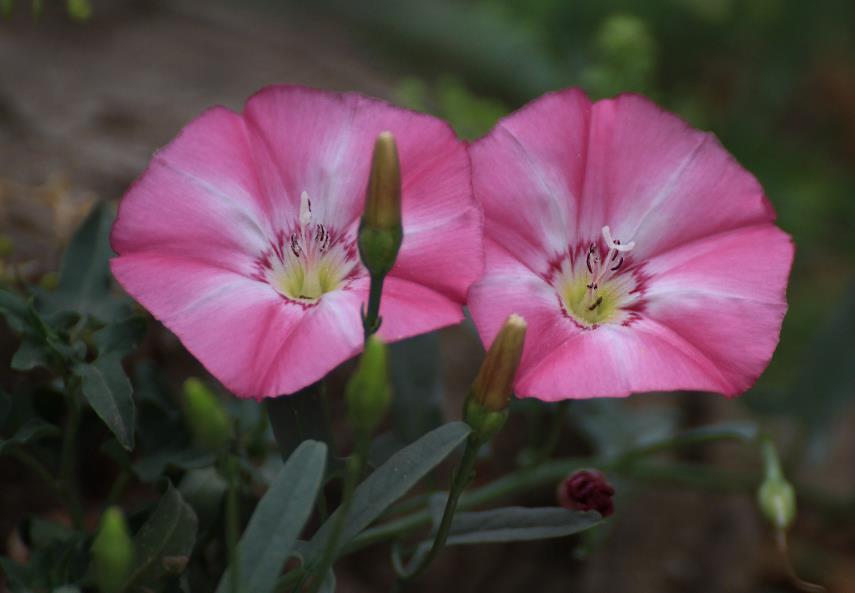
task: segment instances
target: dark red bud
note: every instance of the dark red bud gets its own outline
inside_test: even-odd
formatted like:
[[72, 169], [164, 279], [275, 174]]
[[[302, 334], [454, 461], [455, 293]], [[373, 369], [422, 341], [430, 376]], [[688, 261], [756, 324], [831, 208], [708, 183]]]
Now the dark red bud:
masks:
[[559, 504], [566, 509], [586, 511], [591, 510], [599, 512], [604, 518], [613, 514], [614, 510], [613, 496], [616, 490], [609, 484], [604, 475], [597, 471], [589, 470], [581, 470], [573, 474], [559, 484], [557, 495]]

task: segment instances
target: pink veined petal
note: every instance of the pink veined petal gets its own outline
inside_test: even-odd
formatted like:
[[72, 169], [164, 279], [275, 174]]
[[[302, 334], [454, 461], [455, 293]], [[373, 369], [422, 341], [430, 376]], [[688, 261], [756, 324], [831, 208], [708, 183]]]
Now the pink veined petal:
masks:
[[561, 308], [558, 296], [553, 287], [489, 238], [485, 244], [487, 255], [486, 275], [473, 285], [469, 294], [469, 306], [472, 317], [484, 344], [490, 345], [509, 314], [519, 314], [526, 320], [528, 327], [520, 371], [535, 364], [568, 339], [581, 331], [578, 326], [565, 316]]
[[700, 351], [721, 370], [730, 387], [724, 394], [735, 395], [749, 388], [767, 365], [778, 342], [782, 323], [786, 310], [786, 285], [794, 254], [794, 246], [789, 236], [770, 224], [733, 230], [689, 244], [654, 258], [645, 264], [645, 272], [651, 274], [646, 293], [648, 304], [646, 315], [674, 331]]
[[[380, 312], [382, 323], [378, 334], [380, 338], [388, 342], [400, 340], [443, 327], [459, 323], [463, 318], [462, 310], [459, 304], [446, 296], [422, 285], [395, 277], [390, 276], [385, 279]], [[365, 296], [363, 302], [367, 301], [367, 279], [362, 284]]]
[[614, 99], [597, 102], [592, 109], [587, 165], [578, 231], [580, 237], [586, 240], [598, 238], [602, 227], [609, 224], [614, 237], [637, 242], [632, 258], [638, 261], [684, 243], [740, 226], [772, 221], [775, 216], [756, 179], [739, 165], [712, 134], [693, 130], [681, 119], [663, 110], [647, 99], [636, 95], [622, 95]]
[[177, 138], [155, 155], [148, 169], [130, 189], [120, 204], [118, 216], [110, 237], [113, 248], [117, 253], [153, 251], [164, 254], [178, 254], [243, 273], [250, 269], [254, 256], [266, 247], [265, 235], [269, 234], [268, 204], [258, 185], [241, 117], [223, 108], [213, 108], [188, 125]]
[[273, 162], [272, 169], [261, 173], [271, 186], [281, 185], [280, 193], [295, 209], [303, 190], [308, 193], [318, 219], [340, 230], [354, 229], [362, 212], [373, 144], [379, 132], [390, 131], [395, 136], [402, 172], [402, 210], [404, 241], [392, 275], [428, 286], [462, 303], [469, 285], [481, 274], [483, 263], [480, 210], [471, 190], [470, 165], [466, 148], [447, 124], [433, 117], [399, 108], [355, 93], [335, 94], [300, 87], [274, 86], [261, 91], [248, 101], [245, 114], [260, 162]]
[[670, 329], [650, 319], [641, 319], [630, 325], [604, 324], [595, 330], [580, 332], [532, 365], [521, 368], [517, 378], [516, 391], [518, 395], [550, 401], [572, 398], [609, 397], [624, 397], [634, 392], [686, 389], [729, 393], [733, 387], [714, 364], [702, 353]]
[[565, 251], [574, 238], [585, 165], [588, 121], [591, 105], [586, 96], [576, 89], [546, 95], [500, 121], [492, 133], [471, 145], [470, 152], [473, 163], [473, 184], [476, 197], [484, 207], [486, 235], [507, 248], [512, 254], [538, 273], [545, 273], [547, 264], [556, 255]]
[[238, 396], [260, 398], [292, 393], [320, 379], [334, 367], [356, 354], [362, 346], [362, 332], [359, 314], [360, 296], [348, 291], [339, 291], [327, 294], [315, 306], [306, 308], [285, 300], [267, 285], [227, 271], [215, 269], [200, 263], [152, 254], [136, 254], [114, 258], [110, 267], [117, 280], [178, 337], [184, 345], [217, 379]]

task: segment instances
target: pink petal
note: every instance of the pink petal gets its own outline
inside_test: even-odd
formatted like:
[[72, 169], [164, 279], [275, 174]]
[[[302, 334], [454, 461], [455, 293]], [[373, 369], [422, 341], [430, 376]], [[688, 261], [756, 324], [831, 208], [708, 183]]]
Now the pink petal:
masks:
[[[446, 296], [422, 285], [398, 278], [390, 276], [385, 279], [380, 313], [382, 322], [378, 335], [387, 342], [400, 340], [443, 327], [459, 323], [464, 317], [460, 306]], [[367, 282], [365, 282], [363, 294], [367, 294]], [[368, 300], [366, 296], [363, 302]]]
[[684, 243], [740, 226], [773, 221], [774, 213], [755, 178], [741, 167], [711, 134], [692, 129], [681, 119], [663, 110], [647, 99], [636, 95], [622, 95], [614, 99], [597, 102], [592, 109], [585, 181], [578, 235], [585, 240], [598, 239], [602, 226], [610, 225], [614, 237], [637, 242], [632, 258], [638, 261]]
[[526, 340], [521, 365], [522, 369], [535, 364], [559, 345], [580, 331], [579, 327], [564, 315], [556, 291], [543, 279], [489, 238], [486, 242], [487, 262], [485, 276], [473, 285], [469, 294], [469, 306], [472, 317], [484, 344], [490, 345], [509, 314], [515, 313], [522, 316], [527, 322]]
[[358, 311], [359, 296], [346, 291], [326, 294], [316, 306], [307, 308], [286, 301], [265, 283], [254, 281], [234, 273], [191, 261], [151, 253], [118, 256], [111, 261], [112, 272], [122, 286], [178, 336], [187, 349], [219, 380], [236, 395], [243, 397], [263, 397], [291, 393], [319, 379], [335, 366], [354, 355], [361, 348], [362, 337]]
[[126, 194], [119, 207], [119, 213], [111, 235], [112, 248], [119, 253], [155, 250], [162, 254], [177, 254], [241, 272], [249, 270], [255, 256], [267, 247], [266, 235], [270, 232], [267, 202], [257, 183], [242, 121], [235, 113], [215, 107], [190, 123], [174, 141], [155, 155], [148, 169]]
[[472, 145], [470, 149], [473, 163], [473, 184], [476, 196], [484, 208], [486, 235], [504, 247], [536, 272], [545, 272], [547, 263], [557, 254], [563, 253], [574, 239], [577, 213], [582, 189], [590, 103], [583, 93], [575, 89], [546, 95], [500, 121], [492, 133]]
[[767, 224], [730, 231], [689, 244], [652, 259], [645, 264], [645, 272], [651, 274], [645, 296], [648, 301], [646, 315], [671, 329], [693, 345], [718, 367], [727, 380], [729, 388], [721, 391], [728, 395], [735, 395], [749, 388], [768, 364], [778, 342], [783, 318], [786, 311], [786, 287], [795, 249], [790, 237], [775, 227]]
[[552, 401], [570, 398], [610, 397], [623, 397], [635, 392], [678, 389], [728, 392], [732, 387], [713, 362], [696, 348], [670, 329], [649, 319], [641, 319], [630, 326], [605, 324], [594, 330], [579, 332], [534, 364], [521, 368], [517, 379], [516, 390], [518, 395]]
[[362, 211], [373, 144], [379, 132], [390, 131], [395, 136], [402, 172], [402, 215], [405, 231], [403, 244], [392, 275], [430, 287], [462, 304], [470, 284], [480, 276], [483, 266], [480, 208], [472, 195], [469, 160], [465, 146], [446, 123], [430, 116], [398, 108], [385, 102], [354, 93], [338, 94], [284, 85], [263, 89], [248, 101], [245, 114], [261, 165], [272, 158], [272, 170], [260, 169], [269, 186], [280, 184], [282, 197], [297, 207], [301, 192], [306, 191], [320, 220], [341, 230], [355, 229]]

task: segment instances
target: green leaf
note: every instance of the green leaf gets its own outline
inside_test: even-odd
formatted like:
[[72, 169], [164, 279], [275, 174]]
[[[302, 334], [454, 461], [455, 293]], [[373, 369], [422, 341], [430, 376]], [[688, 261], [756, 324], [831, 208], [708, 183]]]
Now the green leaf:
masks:
[[170, 484], [157, 506], [145, 523], [134, 537], [137, 561], [122, 590], [132, 593], [140, 593], [154, 589], [160, 579], [165, 576], [181, 573], [186, 565], [195, 543], [197, 527], [197, 519], [193, 510], [182, 498], [178, 491]]
[[[537, 540], [569, 536], [586, 530], [600, 523], [602, 519], [601, 515], [594, 511], [574, 511], [556, 507], [529, 508], [525, 507], [507, 507], [498, 509], [476, 512], [464, 512], [455, 514], [445, 545], [462, 545], [500, 543]], [[410, 559], [409, 566], [405, 567], [401, 558], [399, 546], [393, 548], [393, 564], [397, 573], [405, 577], [412, 576], [414, 567], [418, 567], [433, 545], [433, 537], [419, 544]]]
[[[268, 593], [274, 590], [276, 582], [300, 532], [311, 513], [324, 474], [327, 449], [326, 444], [309, 440], [302, 443], [289, 458], [267, 492], [258, 504], [240, 541], [238, 551], [240, 590], [255, 593]], [[216, 593], [229, 593], [233, 567], [229, 567], [220, 581]]]
[[7, 323], [12, 330], [17, 333], [23, 333], [30, 324], [29, 312], [27, 301], [17, 294], [6, 290], [0, 290], [0, 314], [5, 318]]
[[94, 333], [93, 337], [98, 351], [98, 356], [113, 355], [122, 358], [134, 351], [142, 340], [147, 328], [147, 319], [137, 314], [122, 320], [111, 323]]
[[212, 465], [215, 461], [215, 455], [209, 451], [192, 448], [188, 445], [183, 447], [169, 447], [158, 450], [142, 458], [132, 465], [132, 469], [141, 482], [151, 482], [156, 480], [165, 473], [167, 469], [174, 468], [185, 470], [201, 469]]
[[131, 384], [124, 372], [119, 356], [111, 354], [98, 358], [93, 364], [82, 364], [75, 367], [74, 372], [81, 380], [82, 391], [90, 405], [113, 433], [121, 445], [128, 450], [132, 450], [134, 446], [134, 432], [135, 412]]
[[0, 453], [1, 455], [8, 446], [18, 446], [36, 442], [44, 438], [60, 435], [60, 431], [57, 427], [38, 418], [32, 418], [19, 428], [10, 438], [6, 439], [0, 438]]
[[51, 368], [51, 352], [46, 346], [43, 340], [30, 335], [25, 335], [22, 340], [20, 346], [13, 356], [10, 365], [12, 369], [22, 371], [28, 371], [38, 367]]
[[63, 257], [60, 269], [59, 282], [57, 290], [44, 296], [49, 307], [59, 310], [72, 310], [84, 315], [91, 315], [105, 321], [113, 318], [117, 312], [120, 302], [110, 296], [110, 275], [108, 263], [112, 253], [109, 243], [109, 234], [114, 215], [111, 207], [102, 201], [93, 208], [73, 237]]
[[[470, 427], [462, 422], [450, 422], [430, 432], [415, 442], [396, 453], [384, 464], [377, 469], [356, 488], [352, 502], [351, 511], [345, 523], [340, 542], [342, 547], [380, 516], [387, 508], [407, 492], [430, 471], [446, 458], [471, 432]], [[339, 511], [335, 511], [303, 549], [303, 557], [309, 562], [324, 548]]]
[[5, 392], [1, 387], [0, 389], [0, 429], [2, 429], [5, 423], [9, 413], [13, 407], [13, 403], [9, 394]]
[[392, 407], [395, 433], [403, 443], [411, 442], [440, 425], [442, 421], [440, 407], [442, 392], [440, 365], [439, 337], [435, 332], [394, 343], [389, 346], [389, 365], [394, 395]]
[[525, 507], [507, 507], [486, 511], [457, 513], [454, 517], [447, 541], [447, 545], [457, 545], [535, 540], [567, 536], [593, 527], [602, 521], [600, 514], [594, 511], [574, 511], [556, 507], [529, 508]]

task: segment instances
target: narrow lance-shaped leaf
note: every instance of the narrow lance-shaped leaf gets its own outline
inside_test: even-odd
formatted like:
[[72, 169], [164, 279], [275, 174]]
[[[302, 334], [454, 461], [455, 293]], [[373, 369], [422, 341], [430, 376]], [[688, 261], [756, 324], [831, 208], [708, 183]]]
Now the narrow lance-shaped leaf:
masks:
[[134, 538], [137, 562], [122, 590], [132, 593], [142, 593], [149, 590], [154, 590], [161, 578], [168, 574], [177, 574], [183, 572], [195, 543], [197, 527], [197, 518], [191, 507], [182, 498], [178, 491], [170, 485], [155, 509]]
[[[300, 532], [311, 513], [324, 473], [327, 449], [323, 443], [309, 440], [303, 442], [288, 459], [269, 489], [257, 506], [241, 539], [238, 548], [240, 591], [256, 593], [268, 593], [274, 590], [276, 582]], [[233, 567], [229, 567], [220, 580], [216, 593], [230, 593], [230, 589]]]
[[93, 364], [82, 364], [75, 367], [74, 372], [80, 379], [82, 391], [87, 400], [97, 414], [111, 430], [121, 445], [128, 450], [134, 449], [135, 408], [132, 396], [132, 386], [124, 372], [119, 356], [111, 354], [105, 356], [99, 356]]
[[[464, 422], [451, 422], [437, 428], [395, 454], [360, 484], [355, 490], [350, 513], [346, 521], [340, 541], [343, 546], [380, 516], [387, 508], [407, 492], [430, 471], [446, 458], [472, 431]], [[339, 511], [336, 511], [319, 530], [304, 549], [304, 557], [307, 563], [325, 546]]]

